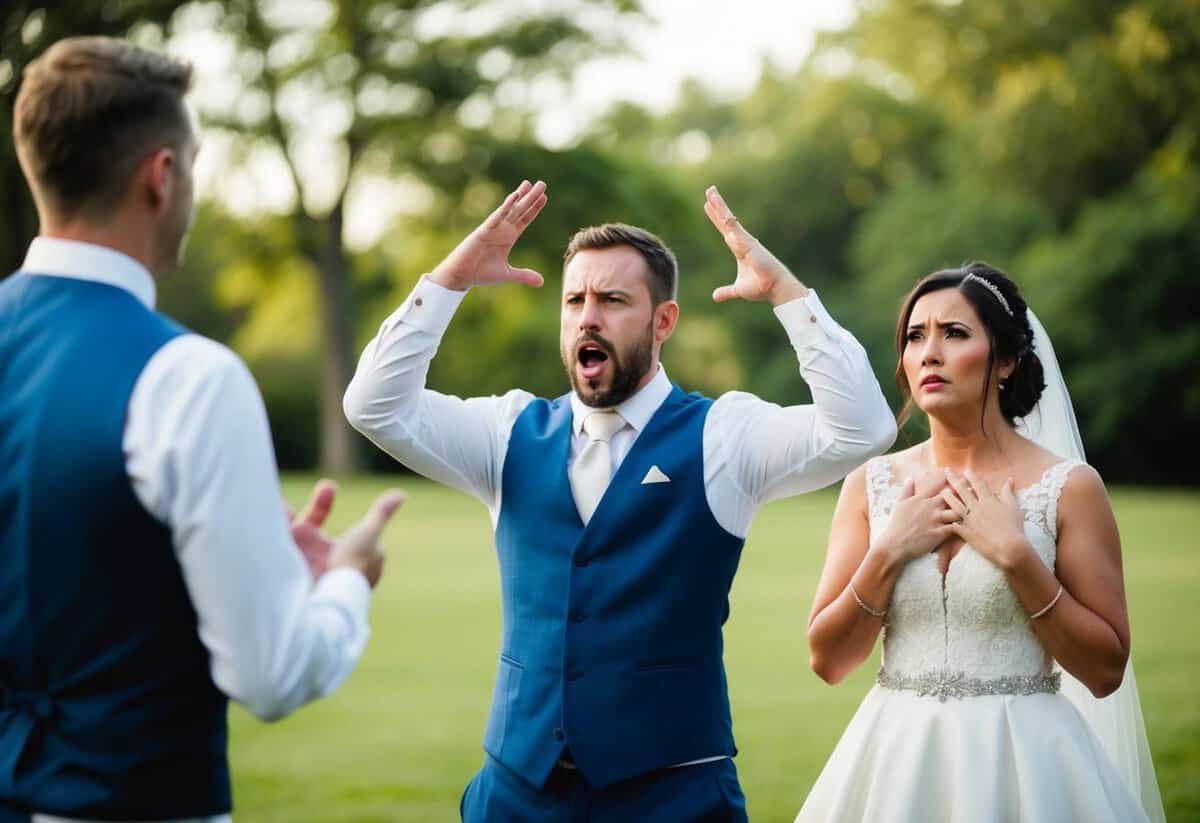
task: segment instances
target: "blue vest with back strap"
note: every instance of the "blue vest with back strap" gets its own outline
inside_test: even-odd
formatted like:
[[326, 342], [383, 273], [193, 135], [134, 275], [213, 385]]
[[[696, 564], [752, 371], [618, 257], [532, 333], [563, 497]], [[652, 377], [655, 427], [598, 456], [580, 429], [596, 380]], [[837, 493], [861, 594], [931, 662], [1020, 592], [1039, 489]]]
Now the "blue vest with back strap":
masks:
[[[489, 754], [533, 784], [542, 786], [566, 749], [591, 785], [603, 786], [659, 768], [707, 757], [735, 754], [722, 651], [722, 626], [729, 614], [728, 595], [744, 540], [728, 533], [713, 519], [704, 487], [703, 428], [711, 400], [673, 388], [619, 466], [587, 527], [580, 520], [567, 475], [573, 416], [569, 398], [533, 401], [514, 422], [503, 469], [501, 508], [496, 530], [503, 598], [503, 642], [484, 747]], [[654, 466], [670, 481], [643, 483]]]
[[211, 681], [208, 656], [197, 635], [197, 622], [167, 528], [146, 512], [137, 499], [126, 472], [122, 441], [128, 402], [138, 376], [154, 352], [185, 330], [147, 308], [125, 290], [95, 282], [18, 273], [0, 283], [0, 821], [33, 811], [94, 819], [165, 819], [220, 814], [232, 808], [226, 753], [226, 700]]

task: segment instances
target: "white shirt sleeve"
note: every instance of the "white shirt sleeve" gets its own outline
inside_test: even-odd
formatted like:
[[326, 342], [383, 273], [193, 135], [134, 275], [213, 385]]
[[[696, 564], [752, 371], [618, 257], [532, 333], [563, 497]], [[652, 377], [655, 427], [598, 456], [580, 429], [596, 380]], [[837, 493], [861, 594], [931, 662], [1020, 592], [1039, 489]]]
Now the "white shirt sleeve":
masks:
[[871, 457], [888, 449], [896, 437], [896, 425], [862, 345], [829, 316], [814, 291], [774, 309], [796, 352], [801, 376], [810, 387], [814, 403], [783, 407], [743, 392], [729, 392], [716, 400], [706, 420], [704, 434], [706, 488], [710, 506], [719, 523], [734, 535], [744, 536], [758, 507], [772, 500], [817, 489], [837, 481]]
[[136, 383], [129, 404], [124, 439], [126, 466], [136, 494], [149, 513], [169, 527], [183, 576], [198, 617], [199, 636], [210, 655], [212, 678], [219, 689], [264, 720], [275, 720], [334, 690], [348, 675], [363, 653], [368, 635], [367, 616], [370, 588], [359, 571], [335, 568], [315, 584], [288, 528], [265, 409], [253, 377], [235, 354], [215, 342], [193, 334], [171, 340], [151, 358]]
[[423, 277], [403, 304], [382, 325], [378, 334], [364, 349], [354, 377], [344, 396], [344, 411], [352, 426], [409, 469], [429, 478], [475, 496], [485, 503], [495, 519], [499, 511], [502, 469], [512, 423], [534, 396], [528, 392], [514, 389], [503, 395], [463, 399], [424, 388], [429, 367], [448, 325], [466, 293], [446, 289]]

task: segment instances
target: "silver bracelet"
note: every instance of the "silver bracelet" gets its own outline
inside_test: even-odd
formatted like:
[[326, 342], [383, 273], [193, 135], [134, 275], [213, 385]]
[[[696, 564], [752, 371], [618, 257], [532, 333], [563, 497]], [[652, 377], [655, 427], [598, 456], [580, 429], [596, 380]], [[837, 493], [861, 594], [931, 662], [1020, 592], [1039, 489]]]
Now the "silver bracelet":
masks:
[[887, 613], [887, 609], [877, 610], [873, 608], [864, 602], [857, 592], [852, 577], [849, 583], [849, 588], [855, 600], [860, 608], [871, 615], [882, 620], [886, 618]]
[[1034, 620], [1040, 618], [1052, 609], [1060, 599], [1064, 591], [1064, 586], [1060, 583], [1057, 592], [1047, 605], [1029, 617], [1030, 620]]

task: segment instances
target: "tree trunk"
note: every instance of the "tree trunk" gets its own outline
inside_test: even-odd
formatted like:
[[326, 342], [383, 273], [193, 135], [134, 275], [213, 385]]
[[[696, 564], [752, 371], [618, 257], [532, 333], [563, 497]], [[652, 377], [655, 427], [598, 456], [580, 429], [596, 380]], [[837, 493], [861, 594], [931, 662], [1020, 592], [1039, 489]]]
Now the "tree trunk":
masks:
[[361, 470], [360, 436], [349, 427], [342, 410], [342, 397], [353, 375], [355, 365], [354, 332], [350, 294], [350, 267], [342, 244], [343, 222], [343, 205], [340, 201], [328, 216], [318, 221], [322, 237], [316, 251], [320, 290], [321, 334], [320, 435], [321, 439], [320, 462], [322, 473], [343, 475]]

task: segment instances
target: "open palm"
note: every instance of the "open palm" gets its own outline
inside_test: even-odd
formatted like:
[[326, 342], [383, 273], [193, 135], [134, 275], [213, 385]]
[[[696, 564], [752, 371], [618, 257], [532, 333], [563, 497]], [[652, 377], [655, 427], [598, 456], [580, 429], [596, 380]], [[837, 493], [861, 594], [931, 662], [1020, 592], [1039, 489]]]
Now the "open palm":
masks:
[[524, 180], [481, 225], [469, 234], [431, 274], [432, 279], [444, 286], [461, 290], [474, 285], [488, 285], [507, 282], [519, 282], [539, 287], [544, 281], [543, 277], [533, 269], [515, 268], [509, 264], [508, 257], [517, 240], [547, 203], [546, 186], [542, 180], [532, 184]]
[[727, 246], [733, 254], [737, 263], [736, 277], [732, 284], [717, 288], [713, 294], [713, 299], [718, 302], [737, 298], [749, 301], [775, 300], [782, 286], [799, 285], [788, 269], [736, 219], [714, 185], [707, 190], [704, 208], [710, 220], [722, 234]]

